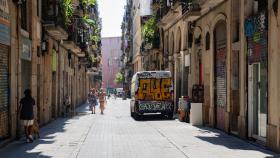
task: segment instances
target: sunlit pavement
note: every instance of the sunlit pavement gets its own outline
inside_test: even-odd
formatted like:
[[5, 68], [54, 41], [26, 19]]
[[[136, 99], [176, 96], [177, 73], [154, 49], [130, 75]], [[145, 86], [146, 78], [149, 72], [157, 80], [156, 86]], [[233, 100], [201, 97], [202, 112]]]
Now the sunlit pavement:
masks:
[[37, 140], [29, 144], [24, 143], [24, 140], [14, 142], [0, 150], [0, 158], [28, 158], [39, 157], [48, 158], [52, 157], [63, 158], [155, 158], [232, 158], [251, 158], [280, 157], [280, 155], [275, 155], [271, 152], [262, 148], [258, 147], [238, 138], [226, 134], [214, 129], [202, 127], [194, 127], [188, 124], [179, 122], [176, 120], [169, 120], [156, 116], [149, 116], [139, 121], [136, 121], [130, 117], [129, 108], [129, 100], [113, 99], [108, 101], [108, 105], [105, 111], [105, 115], [101, 115], [99, 109], [97, 109], [97, 114], [93, 115], [89, 113], [86, 104], [77, 110], [78, 115], [70, 119], [61, 118], [49, 124], [41, 129], [41, 139]]

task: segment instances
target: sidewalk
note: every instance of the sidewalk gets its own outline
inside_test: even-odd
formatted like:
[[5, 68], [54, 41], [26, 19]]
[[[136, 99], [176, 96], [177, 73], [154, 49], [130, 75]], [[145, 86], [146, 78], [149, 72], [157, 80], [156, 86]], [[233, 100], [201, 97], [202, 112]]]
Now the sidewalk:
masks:
[[[41, 139], [36, 140], [32, 143], [25, 143], [25, 140], [22, 138], [21, 140], [13, 142], [4, 148], [0, 150], [0, 157], [7, 158], [46, 158], [53, 157], [64, 158], [73, 157], [77, 154], [77, 150], [82, 143], [86, 137], [89, 130], [93, 123], [93, 117], [89, 117], [91, 113], [87, 110], [88, 106], [85, 104], [75, 110], [79, 114], [72, 118], [60, 118], [41, 128], [40, 131]], [[45, 155], [52, 155], [50, 156], [43, 156]]]

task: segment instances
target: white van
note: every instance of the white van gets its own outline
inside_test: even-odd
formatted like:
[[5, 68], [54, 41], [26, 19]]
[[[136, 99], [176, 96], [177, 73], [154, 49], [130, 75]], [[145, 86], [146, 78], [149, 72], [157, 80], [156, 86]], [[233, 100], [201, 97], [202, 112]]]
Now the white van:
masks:
[[160, 113], [166, 115], [170, 118], [173, 118], [174, 105], [173, 104], [173, 92], [172, 77], [170, 71], [144, 71], [142, 72], [137, 72], [133, 77], [131, 83], [131, 102], [130, 104], [131, 116], [137, 119], [142, 115], [146, 113]]

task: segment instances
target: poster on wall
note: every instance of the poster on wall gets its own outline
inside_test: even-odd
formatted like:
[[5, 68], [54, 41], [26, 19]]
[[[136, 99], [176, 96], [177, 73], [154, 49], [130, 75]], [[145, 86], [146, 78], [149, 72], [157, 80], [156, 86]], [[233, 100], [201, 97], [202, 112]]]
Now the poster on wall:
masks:
[[10, 16], [9, 11], [8, 0], [0, 0], [0, 43], [7, 45], [10, 45]]
[[22, 48], [21, 59], [31, 61], [32, 57], [31, 48], [31, 44], [32, 44], [31, 40], [27, 39], [29, 38], [23, 37], [22, 38]]

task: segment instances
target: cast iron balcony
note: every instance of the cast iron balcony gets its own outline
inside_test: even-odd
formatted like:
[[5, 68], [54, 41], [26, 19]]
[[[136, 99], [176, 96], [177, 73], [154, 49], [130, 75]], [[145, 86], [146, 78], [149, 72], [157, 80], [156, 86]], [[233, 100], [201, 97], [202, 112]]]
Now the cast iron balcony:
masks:
[[42, 3], [42, 19], [44, 24], [51, 25], [59, 25], [63, 27], [65, 27], [64, 19], [63, 18], [61, 13], [61, 9], [59, 4], [59, 0], [43, 0]]
[[66, 40], [68, 36], [67, 32], [65, 20], [62, 15], [61, 9], [59, 4], [59, 0], [43, 0], [42, 3], [42, 23], [46, 31], [57, 40]]
[[182, 12], [183, 15], [188, 12], [195, 11], [200, 11], [201, 9], [199, 4], [202, 3], [198, 0], [181, 0]]

